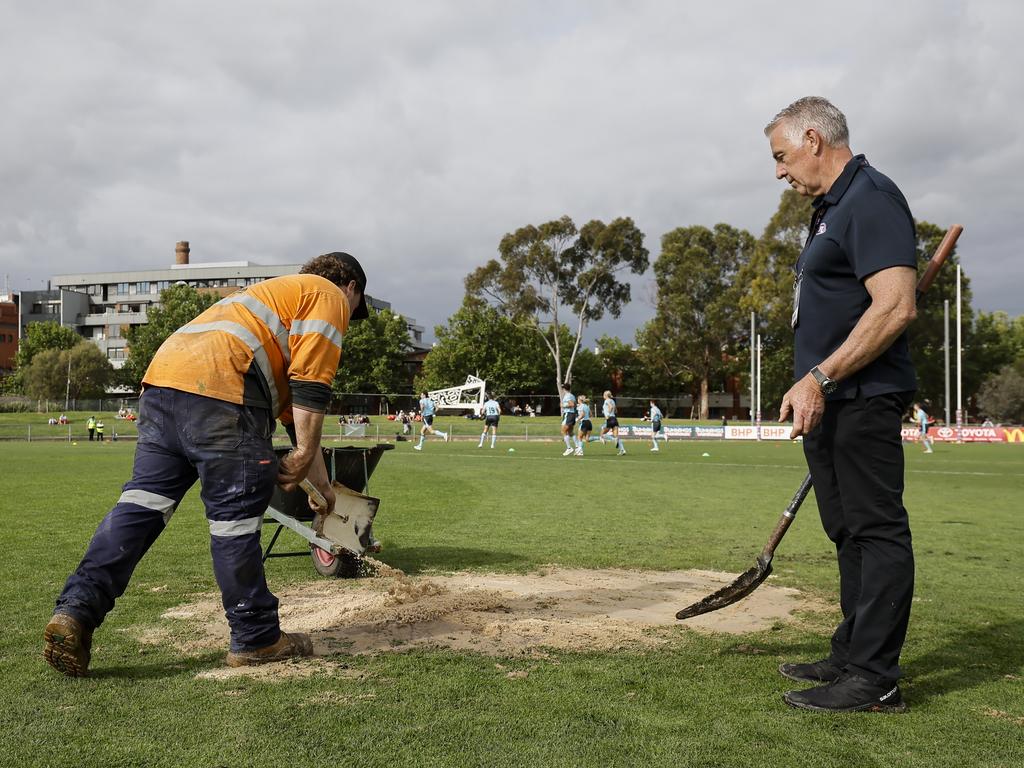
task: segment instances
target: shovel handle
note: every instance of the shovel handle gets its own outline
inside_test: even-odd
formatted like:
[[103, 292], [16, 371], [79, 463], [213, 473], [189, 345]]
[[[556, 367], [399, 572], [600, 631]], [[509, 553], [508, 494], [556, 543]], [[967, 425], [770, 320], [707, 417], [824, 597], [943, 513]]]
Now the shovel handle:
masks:
[[762, 552], [760, 558], [765, 563], [770, 562], [777, 547], [795, 518], [798, 511], [808, 494], [812, 486], [811, 476], [808, 472], [789, 504], [781, 515]]
[[328, 506], [327, 500], [323, 495], [312, 483], [307, 477], [300, 482], [300, 487], [314, 502], [320, 515], [326, 513]]
[[951, 254], [954, 247], [960, 235], [963, 231], [963, 225], [955, 224], [948, 229], [918, 282], [916, 289], [916, 296], [918, 301], [928, 291], [942, 266]]

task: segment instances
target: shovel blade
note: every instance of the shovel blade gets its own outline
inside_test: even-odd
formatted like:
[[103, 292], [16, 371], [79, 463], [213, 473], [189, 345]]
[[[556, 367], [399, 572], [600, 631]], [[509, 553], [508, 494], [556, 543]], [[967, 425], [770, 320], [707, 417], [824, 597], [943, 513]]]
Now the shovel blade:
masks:
[[759, 557], [756, 564], [742, 574], [730, 584], [697, 602], [677, 612], [676, 618], [682, 620], [712, 612], [733, 604], [744, 598], [756, 589], [772, 572], [771, 560], [763, 561]]

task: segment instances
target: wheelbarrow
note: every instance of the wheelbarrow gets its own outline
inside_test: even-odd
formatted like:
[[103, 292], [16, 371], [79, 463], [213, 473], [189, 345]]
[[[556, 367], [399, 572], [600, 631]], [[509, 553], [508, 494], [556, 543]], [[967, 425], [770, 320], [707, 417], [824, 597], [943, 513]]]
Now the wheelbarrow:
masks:
[[[367, 511], [339, 517], [331, 515], [331, 526], [315, 525], [316, 513], [310, 508], [307, 494], [301, 490], [285, 492], [279, 487], [275, 487], [263, 522], [277, 523], [277, 528], [263, 553], [263, 561], [273, 557], [305, 556], [307, 551], [273, 551], [281, 532], [286, 528], [308, 541], [308, 553], [317, 572], [327, 577], [353, 578], [359, 575], [362, 556], [369, 551], [379, 551], [379, 546], [372, 534], [372, 524], [376, 509], [376, 503]], [[394, 449], [393, 445], [383, 443], [368, 447], [323, 447], [323, 456], [329, 479], [357, 493], [368, 490], [368, 482], [384, 451]], [[288, 454], [290, 448], [275, 448], [279, 460]]]

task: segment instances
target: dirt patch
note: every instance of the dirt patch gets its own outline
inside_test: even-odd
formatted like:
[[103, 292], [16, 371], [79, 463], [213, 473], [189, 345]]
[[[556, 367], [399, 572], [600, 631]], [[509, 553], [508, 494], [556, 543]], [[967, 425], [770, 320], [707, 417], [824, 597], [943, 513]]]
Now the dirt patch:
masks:
[[[675, 611], [733, 581], [735, 574], [695, 570], [666, 572], [611, 569], [595, 570], [548, 567], [529, 574], [460, 573], [413, 578], [385, 566], [373, 577], [352, 581], [319, 581], [279, 592], [281, 621], [285, 629], [311, 633], [316, 656], [339, 653], [358, 654], [401, 651], [425, 647], [441, 647], [500, 656], [538, 656], [543, 648], [566, 650], [605, 650], [658, 647], [678, 633], [680, 625], [698, 631], [740, 634], [762, 630], [791, 617], [794, 611], [813, 607], [797, 590], [765, 584], [739, 604], [683, 622], [674, 619]], [[172, 645], [189, 655], [227, 647], [228, 629], [218, 595], [209, 595], [165, 613], [161, 625], [139, 633], [140, 642]], [[270, 678], [332, 674], [344, 668], [320, 658], [247, 670], [218, 670], [202, 676], [223, 679], [244, 675]]]

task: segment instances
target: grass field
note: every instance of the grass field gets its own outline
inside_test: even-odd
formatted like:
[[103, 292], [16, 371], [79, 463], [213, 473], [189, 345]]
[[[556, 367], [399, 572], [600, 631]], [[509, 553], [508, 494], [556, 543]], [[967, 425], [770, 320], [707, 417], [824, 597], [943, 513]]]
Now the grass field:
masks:
[[[7, 622], [0, 639], [0, 766], [273, 766], [323, 764], [363, 766], [1021, 766], [1024, 754], [1024, 448], [1012, 445], [939, 446], [931, 457], [908, 446], [907, 494], [917, 553], [917, 589], [901, 683], [912, 712], [903, 716], [826, 716], [790, 710], [779, 695], [795, 685], [775, 672], [782, 660], [819, 658], [827, 646], [829, 616], [800, 617], [749, 636], [709, 635], [678, 627], [668, 645], [654, 651], [554, 652], [542, 659], [506, 659], [444, 650], [331, 657], [349, 673], [270, 681], [256, 679], [198, 680], [197, 673], [220, 666], [224, 652], [183, 657], [170, 646], [140, 644], [136, 629], [157, 624], [165, 611], [215, 589], [208, 551], [208, 532], [196, 490], [191, 492], [95, 639], [91, 678], [63, 679], [41, 660], [41, 633], [60, 588], [128, 476], [134, 443], [0, 442], [3, 493], [0, 499], [0, 599]], [[475, 442], [431, 443], [419, 454], [405, 442], [385, 455], [370, 485], [383, 504], [374, 530], [386, 547], [380, 559], [411, 574], [468, 570], [524, 573], [544, 564], [662, 570], [704, 568], [738, 572], [748, 567], [805, 471], [799, 447], [787, 444], [671, 443], [657, 456], [635, 441], [624, 458], [599, 447], [583, 459], [561, 458], [559, 443], [516, 441], [516, 451], [476, 449]], [[838, 575], [811, 499], [777, 553], [775, 582], [834, 604]], [[280, 589], [316, 580], [307, 557], [269, 561], [270, 587]]]

